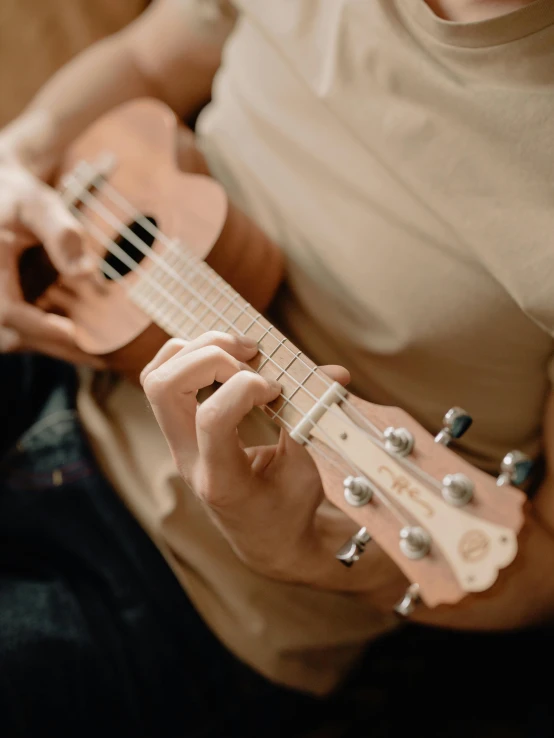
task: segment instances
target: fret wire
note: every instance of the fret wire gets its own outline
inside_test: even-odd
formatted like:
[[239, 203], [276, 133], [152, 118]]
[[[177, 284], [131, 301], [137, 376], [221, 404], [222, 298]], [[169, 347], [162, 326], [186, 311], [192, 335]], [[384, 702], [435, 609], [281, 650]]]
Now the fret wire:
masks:
[[[204, 301], [207, 302], [211, 297], [212, 292], [217, 289], [220, 293], [213, 304], [207, 304], [206, 308], [199, 318], [199, 322], [203, 323], [204, 319], [208, 316], [210, 312], [215, 312], [215, 305], [221, 297], [225, 297], [225, 292], [230, 286], [226, 283], [223, 284], [223, 289], [219, 288], [219, 283], [224, 281], [219, 277], [212, 281], [209, 289], [204, 296]], [[212, 330], [213, 326], [216, 325], [219, 318], [211, 325], [206, 330]], [[228, 309], [228, 306], [224, 309]], [[223, 315], [224, 310], [221, 314]]]
[[[220, 314], [224, 315], [230, 307], [232, 307], [237, 306], [237, 302], [238, 304], [242, 298], [239, 293], [234, 290], [233, 289], [234, 295], [234, 296], [223, 312]], [[234, 327], [234, 322], [230, 322], [232, 323], [224, 330], [227, 331], [231, 328]], [[227, 287], [229, 287], [228, 284]]]
[[259, 312], [257, 315], [248, 326], [248, 327], [244, 329], [243, 333], [246, 335], [251, 328], [257, 323], [259, 323], [260, 319], [260, 318], [264, 317]]
[[268, 362], [272, 359], [275, 354], [284, 344], [287, 340], [289, 339], [285, 338], [280, 341], [274, 349], [268, 354], [264, 360], [257, 369], [258, 372], [260, 372]]
[[273, 324], [272, 326], [271, 324], [265, 331], [262, 336], [258, 339], [258, 344], [260, 344], [271, 332], [274, 328]]
[[[213, 290], [219, 288], [219, 283], [224, 281], [219, 274], [214, 277], [206, 268], [205, 263], [179, 248], [179, 240], [171, 239], [168, 244], [176, 258], [177, 262], [181, 262], [179, 266], [185, 266], [189, 271], [189, 277], [196, 272], [197, 277], [200, 277], [200, 284], [195, 289], [204, 303], [208, 303], [208, 297]], [[212, 305], [208, 305], [201, 317], [194, 315], [194, 319], [196, 322], [195, 328], [202, 325], [202, 322], [206, 315], [213, 310]], [[208, 291], [203, 295], [201, 291], [204, 285], [201, 282], [207, 283], [209, 287]], [[186, 283], [185, 288], [192, 297], [192, 292], [190, 286]], [[196, 298], [196, 304], [192, 310], [196, 310], [200, 303]], [[192, 286], [195, 284], [191, 281]], [[227, 283], [224, 284], [228, 287]]]
[[[201, 305], [201, 301], [205, 302], [212, 291], [218, 288], [218, 282], [224, 282], [218, 274], [215, 279], [208, 280], [206, 274], [202, 273], [203, 262], [197, 262], [180, 250], [175, 250], [175, 246], [178, 246], [178, 242], [172, 241], [168, 245], [172, 249], [169, 255], [174, 258], [168, 260], [170, 266], [173, 260], [177, 267], [187, 267], [191, 283], [186, 285], [184, 290], [182, 286], [180, 291], [195, 299], [188, 306], [189, 315], [183, 315], [182, 320], [177, 319], [183, 307], [179, 302], [174, 305], [172, 310], [161, 313], [159, 307], [156, 314], [174, 333], [178, 331], [182, 336], [184, 326], [190, 321], [192, 325], [189, 330], [193, 331], [198, 328], [202, 328], [202, 322], [207, 313], [211, 311], [211, 305], [206, 309], [200, 318], [193, 312]], [[156, 271], [160, 271], [166, 278], [163, 286], [165, 290], [172, 283], [178, 285], [177, 274], [162, 271], [166, 263], [156, 267], [158, 268], [149, 277], [157, 278]], [[207, 283], [208, 291], [202, 295], [202, 291]], [[148, 285], [148, 292], [152, 291], [151, 281]], [[200, 300], [194, 296], [193, 291], [198, 293]], [[151, 297], [149, 304], [153, 305]], [[144, 283], [144, 278], [140, 281]], [[189, 334], [188, 329], [185, 334]]]
[[[207, 281], [209, 272], [206, 272], [205, 267], [205, 262], [196, 258], [195, 256], [179, 248], [180, 242], [178, 239], [170, 239], [168, 244], [172, 250], [172, 253], [179, 253], [184, 264], [188, 269], [194, 271]], [[209, 277], [212, 277], [211, 273]]]
[[[225, 307], [219, 310], [220, 315], [216, 317], [215, 321], [210, 324], [207, 328], [208, 331], [213, 330], [214, 326], [217, 325], [217, 322], [222, 319], [227, 311], [231, 306], [235, 305], [240, 296], [237, 292], [233, 290], [235, 293], [234, 297], [231, 299]], [[209, 312], [214, 312], [212, 307], [206, 309], [205, 313], [200, 317], [202, 322], [204, 318]], [[225, 283], [224, 290], [220, 296], [225, 296], [225, 290], [229, 287]]]
[[[181, 260], [181, 264], [188, 268], [192, 262], [193, 267], [205, 282], [209, 282], [210, 288], [204, 297], [205, 299], [213, 289], [220, 289], [220, 284], [223, 283], [223, 291], [219, 290], [223, 296], [225, 289], [232, 289], [228, 283], [224, 281], [222, 277], [214, 272], [208, 270], [204, 261], [196, 259], [185, 250], [179, 249], [173, 252], [177, 254], [179, 259]], [[179, 245], [179, 241], [172, 241], [172, 248]]]
[[229, 328], [233, 327], [234, 329], [236, 326], [236, 321], [240, 319], [243, 315], [246, 315], [248, 310], [251, 306], [249, 303], [246, 303], [241, 310], [230, 323]]
[[286, 373], [288, 370], [297, 359], [301, 356], [302, 352], [303, 351], [298, 351], [293, 357], [290, 361], [281, 371], [277, 376], [278, 377], [275, 378], [277, 382], [285, 372]]
[[318, 369], [317, 365], [314, 365], [306, 377], [298, 385], [293, 392], [289, 397], [290, 400], [300, 389], [306, 389], [305, 385], [310, 378], [316, 373]]
[[[286, 405], [291, 403], [293, 397], [302, 389], [306, 390], [305, 384], [309, 379], [317, 370], [317, 366], [315, 364], [306, 377], [299, 383], [297, 385], [290, 395], [286, 396], [283, 392], [283, 397], [284, 401], [279, 409], [276, 414], [276, 416], [280, 417], [280, 412]], [[299, 352], [300, 355], [303, 352]], [[295, 355], [295, 359], [297, 358]]]
[[185, 315], [183, 315], [179, 321], [175, 323], [177, 330], [178, 336], [184, 340], [188, 340], [185, 335], [188, 335], [188, 330], [185, 330], [185, 325], [189, 322], [190, 318]]
[[[196, 290], [204, 302], [205, 302], [212, 291], [218, 287], [212, 281], [208, 280], [205, 274], [198, 270], [197, 271], [197, 275], [194, 279], [200, 282], [195, 286], [195, 280], [191, 280], [190, 286], [186, 284], [186, 290], [192, 295], [192, 290]], [[204, 293], [202, 291], [205, 287], [207, 283], [208, 290]], [[198, 307], [200, 303], [197, 299]], [[185, 262], [184, 267], [188, 266]]]
[[277, 411], [273, 411], [274, 413], [273, 419], [277, 418], [282, 419], [281, 412], [286, 406], [290, 404], [295, 412], [298, 412], [301, 416], [305, 416], [303, 412], [298, 410], [298, 409], [294, 404], [290, 402], [288, 397], [283, 394], [282, 397], [283, 401], [280, 407]]

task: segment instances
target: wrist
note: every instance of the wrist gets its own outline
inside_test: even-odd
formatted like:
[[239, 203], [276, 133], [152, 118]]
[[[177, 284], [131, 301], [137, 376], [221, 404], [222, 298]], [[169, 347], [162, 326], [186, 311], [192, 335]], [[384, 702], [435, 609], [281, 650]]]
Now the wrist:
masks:
[[40, 178], [46, 181], [52, 176], [59, 163], [63, 147], [57, 138], [55, 131], [54, 115], [44, 110], [30, 110], [14, 120], [0, 132], [0, 161], [14, 160]]

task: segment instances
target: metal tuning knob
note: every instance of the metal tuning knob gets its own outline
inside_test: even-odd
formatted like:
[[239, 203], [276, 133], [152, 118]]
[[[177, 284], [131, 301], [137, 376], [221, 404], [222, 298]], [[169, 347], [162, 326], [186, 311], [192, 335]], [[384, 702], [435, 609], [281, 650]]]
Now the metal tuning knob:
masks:
[[384, 430], [385, 445], [385, 449], [388, 453], [399, 456], [404, 457], [410, 454], [414, 446], [415, 440], [412, 434], [405, 428], [399, 428], [389, 427]]
[[413, 613], [417, 604], [420, 600], [419, 591], [419, 585], [415, 583], [408, 587], [402, 599], [394, 607], [394, 612], [401, 617], [407, 617]]
[[533, 462], [531, 458], [517, 449], [506, 454], [501, 464], [501, 473], [497, 479], [497, 486], [516, 485], [521, 485], [529, 476], [533, 466]]
[[413, 560], [423, 558], [429, 552], [431, 544], [431, 538], [427, 532], [422, 528], [418, 526], [406, 526], [400, 530], [400, 548], [404, 555]]
[[352, 506], [359, 507], [364, 505], [370, 502], [373, 496], [373, 490], [369, 481], [363, 477], [357, 477], [349, 476], [344, 481], [344, 494], [346, 502]]
[[472, 500], [474, 489], [474, 483], [467, 477], [460, 473], [456, 473], [445, 476], [442, 481], [442, 497], [448, 504], [459, 507], [467, 504]]
[[366, 528], [363, 527], [339, 549], [336, 555], [337, 560], [347, 567], [351, 567], [358, 560], [365, 549], [365, 546], [371, 541], [371, 537]]
[[435, 442], [447, 446], [452, 441], [462, 437], [472, 424], [472, 417], [466, 411], [459, 407], [453, 407], [445, 415], [443, 419], [443, 428], [435, 437]]

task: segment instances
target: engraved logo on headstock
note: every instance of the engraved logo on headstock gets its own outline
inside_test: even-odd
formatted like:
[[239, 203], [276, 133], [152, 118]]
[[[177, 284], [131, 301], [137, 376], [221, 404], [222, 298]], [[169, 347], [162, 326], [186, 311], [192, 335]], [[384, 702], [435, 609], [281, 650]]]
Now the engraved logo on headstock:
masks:
[[458, 545], [459, 553], [463, 560], [473, 563], [482, 560], [489, 552], [491, 544], [490, 538], [481, 530], [468, 530], [461, 538]]
[[382, 465], [378, 469], [380, 475], [384, 473], [390, 477], [392, 481], [390, 489], [400, 496], [405, 494], [410, 497], [413, 501], [424, 509], [427, 517], [433, 517], [435, 512], [428, 502], [422, 499], [418, 489], [410, 484], [410, 480], [405, 476], [396, 473], [387, 466]]

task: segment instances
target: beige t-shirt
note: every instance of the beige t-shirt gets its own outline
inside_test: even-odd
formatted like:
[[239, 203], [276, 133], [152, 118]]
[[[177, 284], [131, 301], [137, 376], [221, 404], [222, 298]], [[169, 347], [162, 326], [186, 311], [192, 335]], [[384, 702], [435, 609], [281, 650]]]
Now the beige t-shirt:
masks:
[[[554, 331], [554, 142], [554, 1], [540, 0], [511, 15], [476, 24], [455, 24], [437, 19], [422, 0], [239, 0], [239, 16], [214, 87], [214, 99], [198, 121], [199, 140], [212, 171], [232, 197], [284, 249], [288, 262], [288, 285], [273, 307], [281, 328], [318, 363], [342, 363], [352, 371], [354, 392], [372, 401], [403, 406], [431, 431], [438, 431], [445, 409], [462, 404], [476, 419], [463, 444], [467, 456], [492, 473], [505, 452], [513, 448], [538, 453]], [[248, 572], [235, 558], [177, 476], [144, 400], [135, 389], [122, 384], [101, 413], [85, 392], [80, 407], [109, 476], [162, 551], [208, 624], [237, 655], [272, 679], [317, 692], [327, 691], [348, 667], [363, 643], [393, 624], [350, 598], [274, 583]]]

